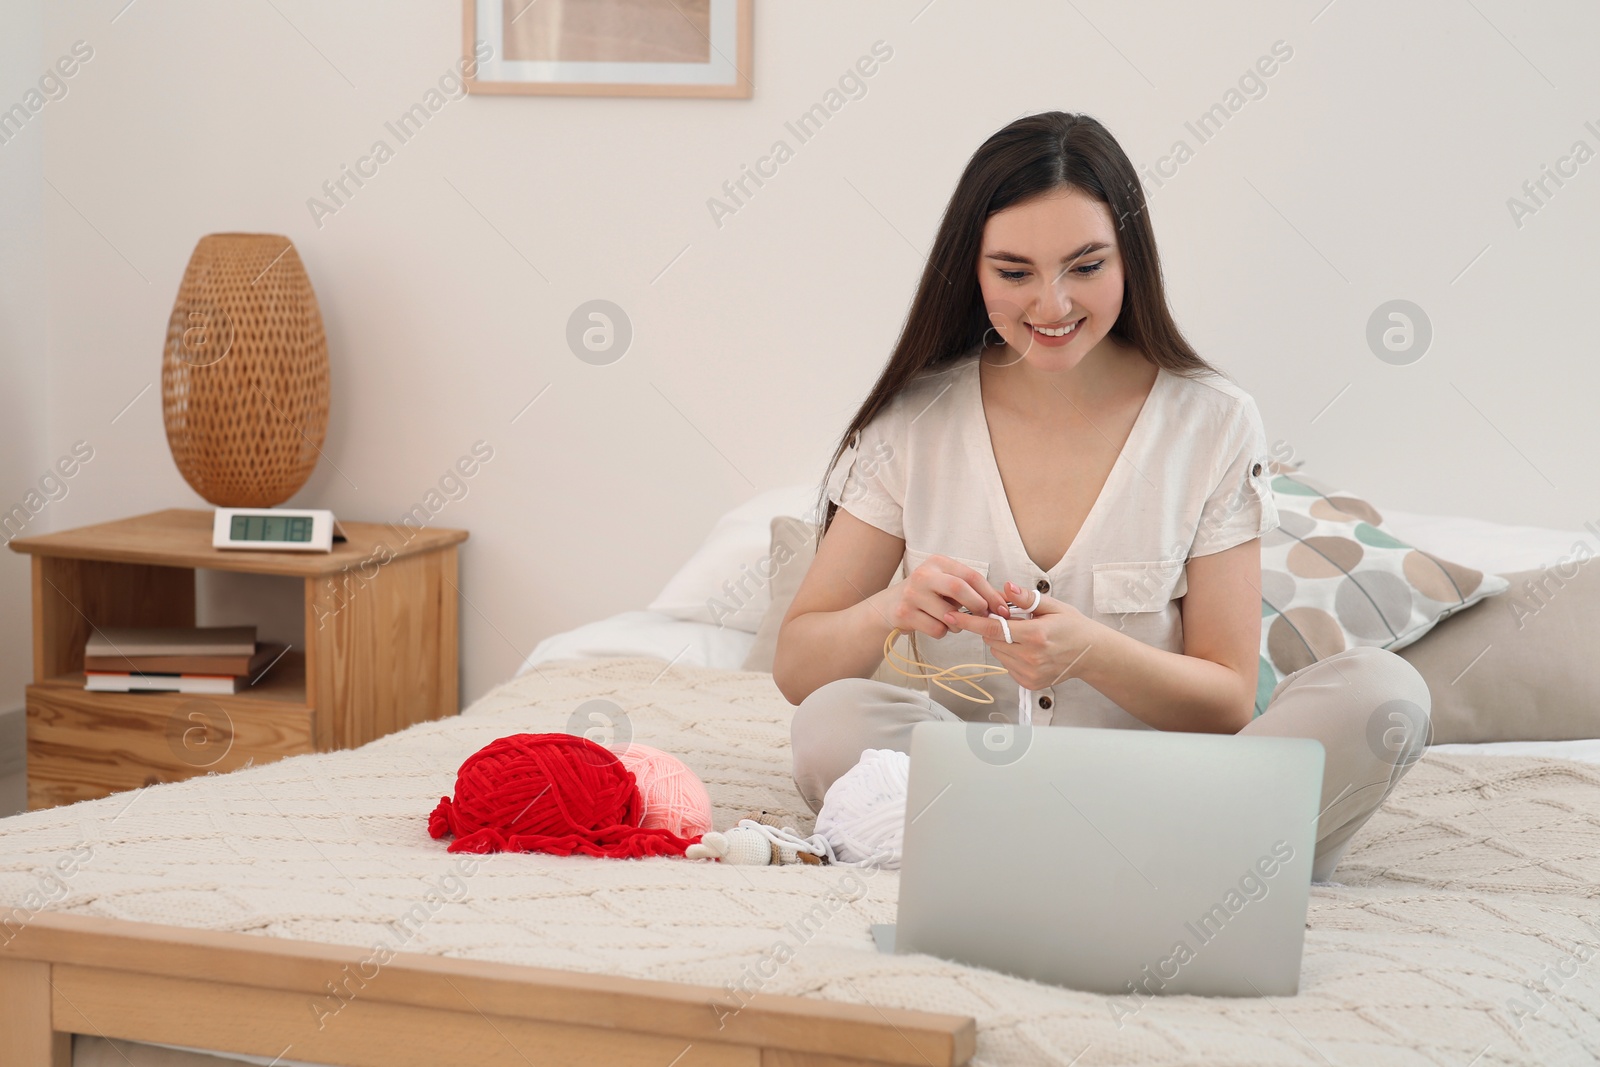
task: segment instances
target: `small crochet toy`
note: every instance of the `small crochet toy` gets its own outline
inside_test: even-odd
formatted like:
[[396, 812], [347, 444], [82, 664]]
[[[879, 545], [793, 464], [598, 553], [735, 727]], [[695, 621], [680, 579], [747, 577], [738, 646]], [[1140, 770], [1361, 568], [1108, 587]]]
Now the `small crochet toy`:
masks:
[[804, 838], [792, 827], [783, 825], [779, 817], [765, 811], [747, 814], [727, 831], [712, 831], [705, 833], [697, 843], [689, 846], [683, 854], [690, 859], [711, 859], [734, 865], [777, 865], [798, 863], [816, 865], [831, 862], [831, 849], [819, 838]]

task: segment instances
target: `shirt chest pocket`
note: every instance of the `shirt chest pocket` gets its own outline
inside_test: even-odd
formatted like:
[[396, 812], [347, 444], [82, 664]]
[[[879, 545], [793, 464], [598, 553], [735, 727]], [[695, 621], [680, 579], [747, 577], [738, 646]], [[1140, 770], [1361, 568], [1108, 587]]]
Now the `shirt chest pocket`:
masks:
[[1159, 561], [1103, 563], [1094, 565], [1092, 574], [1094, 611], [1103, 614], [1119, 614], [1162, 610], [1173, 599], [1184, 596], [1187, 590], [1185, 559]]
[[905, 576], [907, 576], [920, 565], [934, 555], [943, 555], [948, 559], [972, 568], [987, 580], [990, 566], [988, 561], [965, 557], [951, 555], [947, 553], [937, 553], [925, 551], [913, 550], [908, 547], [905, 553], [903, 563]]

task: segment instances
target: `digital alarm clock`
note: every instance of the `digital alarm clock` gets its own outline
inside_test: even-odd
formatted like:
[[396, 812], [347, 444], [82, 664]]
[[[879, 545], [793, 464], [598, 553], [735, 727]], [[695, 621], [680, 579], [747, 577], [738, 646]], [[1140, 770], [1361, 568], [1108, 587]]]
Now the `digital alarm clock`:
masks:
[[335, 518], [330, 510], [261, 508], [216, 508], [214, 517], [212, 546], [221, 549], [248, 549], [278, 551], [331, 551], [335, 535]]

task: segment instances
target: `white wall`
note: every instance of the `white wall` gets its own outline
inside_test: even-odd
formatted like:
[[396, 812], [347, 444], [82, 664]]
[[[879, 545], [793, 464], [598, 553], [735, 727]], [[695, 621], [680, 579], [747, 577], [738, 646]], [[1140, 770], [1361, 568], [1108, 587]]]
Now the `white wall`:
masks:
[[[47, 470], [49, 449], [57, 443], [48, 432], [46, 283], [43, 273], [45, 237], [42, 209], [43, 135], [36, 117], [0, 146], [0, 362], [4, 369], [0, 398], [0, 513], [23, 501]], [[24, 807], [22, 689], [31, 678], [31, 623], [29, 566], [26, 559], [0, 550], [0, 816]], [[0, 108], [18, 101], [42, 73], [39, 60], [44, 24], [44, 0], [20, 0], [0, 7]], [[48, 528], [44, 508], [23, 527], [14, 519], [10, 527], [0, 526], [0, 540]]]
[[[1600, 102], [1591, 52], [1600, 16], [1590, 5], [1270, 3], [1008, 3], [1001, 18], [978, 0], [758, 5], [752, 101], [471, 96], [451, 102], [335, 215], [315, 225], [306, 204], [458, 59], [459, 7], [438, 0], [242, 3], [103, 0], [49, 8], [42, 52], [32, 63], [7, 56], [7, 95], [81, 38], [95, 49], [64, 99], [45, 108], [44, 209], [49, 287], [38, 293], [35, 271], [7, 269], [7, 356], [29, 402], [7, 401], [7, 496], [74, 439], [92, 440], [97, 456], [45, 517], [55, 529], [170, 506], [205, 506], [180, 479], [167, 452], [156, 394], [165, 318], [197, 237], [219, 229], [282, 232], [294, 238], [322, 304], [334, 370], [328, 461], [293, 501], [375, 521], [399, 517], [479, 438], [496, 456], [435, 522], [472, 531], [463, 558], [464, 698], [481, 695], [546, 634], [647, 603], [720, 513], [767, 487], [812, 481], [894, 341], [935, 224], [966, 158], [989, 133], [1021, 113], [1060, 107], [1100, 117], [1143, 169], [1184, 138], [1196, 151], [1150, 196], [1175, 312], [1195, 344], [1257, 397], [1269, 431], [1324, 478], [1392, 507], [1570, 528], [1600, 516], [1586, 429], [1600, 381], [1588, 338], [1600, 193], [1600, 163], [1587, 165], [1519, 228], [1506, 202], [1579, 140], [1600, 148]], [[718, 228], [706, 203], [880, 39], [894, 57], [744, 208]], [[616, 301], [634, 322], [634, 347], [610, 367], [580, 363], [563, 341], [568, 314], [592, 297]], [[1433, 349], [1408, 367], [1377, 360], [1363, 338], [1372, 310], [1395, 297], [1419, 303], [1434, 323]], [[1294, 53], [1207, 144], [1186, 128], [1280, 40]], [[48, 303], [48, 384], [26, 378], [41, 330], [29, 310]], [[13, 703], [25, 648], [12, 621], [0, 656]], [[19, 561], [5, 560], [6, 596], [20, 596]]]

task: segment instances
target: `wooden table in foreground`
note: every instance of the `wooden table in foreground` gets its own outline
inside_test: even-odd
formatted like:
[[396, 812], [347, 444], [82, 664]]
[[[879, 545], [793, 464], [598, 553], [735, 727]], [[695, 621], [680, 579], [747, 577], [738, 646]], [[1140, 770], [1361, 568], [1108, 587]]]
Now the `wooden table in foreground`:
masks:
[[[418, 722], [459, 712], [457, 550], [467, 531], [340, 521], [347, 539], [327, 554], [217, 549], [211, 546], [212, 511], [172, 509], [107, 523], [10, 541], [11, 549], [32, 555], [33, 682], [26, 690], [29, 808], [41, 808], [303, 753], [353, 747]], [[83, 687], [84, 641], [95, 627], [194, 626], [196, 569], [279, 575], [303, 581], [304, 639], [254, 684], [234, 695], [88, 692]]]

